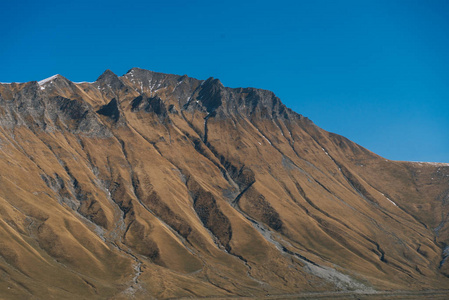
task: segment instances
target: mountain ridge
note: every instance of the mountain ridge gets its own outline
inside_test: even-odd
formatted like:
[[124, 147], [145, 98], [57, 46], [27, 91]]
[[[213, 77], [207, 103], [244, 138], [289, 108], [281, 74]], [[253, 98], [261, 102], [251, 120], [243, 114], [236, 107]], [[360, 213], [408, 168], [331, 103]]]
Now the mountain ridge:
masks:
[[0, 246], [0, 266], [8, 279], [0, 285], [0, 290], [11, 298], [33, 295], [37, 297], [143, 298], [253, 296], [345, 291], [365, 294], [388, 290], [445, 289], [448, 281], [447, 249], [449, 242], [449, 165], [389, 161], [339, 135], [322, 130], [311, 121], [287, 108], [272, 92], [253, 88], [226, 88], [218, 79], [199, 80], [185, 76], [166, 74], [134, 68], [119, 77], [108, 69], [93, 83], [74, 83], [60, 75], [29, 83], [0, 85], [0, 179], [1, 223], [4, 241]]

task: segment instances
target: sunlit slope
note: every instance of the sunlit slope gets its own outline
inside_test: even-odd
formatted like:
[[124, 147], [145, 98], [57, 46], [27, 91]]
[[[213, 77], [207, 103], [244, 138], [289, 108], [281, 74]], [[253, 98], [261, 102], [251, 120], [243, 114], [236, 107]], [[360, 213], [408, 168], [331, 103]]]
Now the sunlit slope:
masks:
[[324, 291], [355, 291], [445, 289], [449, 285], [447, 257], [449, 240], [449, 165], [388, 161], [344, 138], [320, 129], [309, 120], [287, 109], [272, 92], [250, 88], [229, 89], [213, 78], [203, 81], [187, 77], [133, 69], [120, 78], [108, 70], [96, 82], [76, 84], [59, 75], [40, 83], [0, 84], [0, 270], [0, 294], [19, 299], [33, 295], [42, 298], [162, 298], [188, 296], [262, 296]]

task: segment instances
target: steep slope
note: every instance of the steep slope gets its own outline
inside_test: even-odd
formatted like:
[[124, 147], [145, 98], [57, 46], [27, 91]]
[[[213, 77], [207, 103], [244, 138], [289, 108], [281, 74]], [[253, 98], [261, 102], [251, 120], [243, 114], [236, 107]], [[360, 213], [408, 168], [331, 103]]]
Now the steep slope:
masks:
[[226, 89], [218, 79], [197, 80], [186, 76], [168, 75], [135, 68], [120, 77], [108, 70], [92, 83], [74, 83], [59, 75], [39, 82], [0, 84], [0, 221], [2, 238], [0, 244], [0, 294], [8, 298], [38, 297], [77, 298], [163, 298], [189, 296], [254, 296], [297, 294], [307, 292], [354, 291], [360, 293], [375, 293], [382, 290], [440, 290], [449, 286], [449, 175], [449, 165], [388, 161], [342, 137], [320, 129], [309, 120], [285, 107], [272, 92], [250, 88]]

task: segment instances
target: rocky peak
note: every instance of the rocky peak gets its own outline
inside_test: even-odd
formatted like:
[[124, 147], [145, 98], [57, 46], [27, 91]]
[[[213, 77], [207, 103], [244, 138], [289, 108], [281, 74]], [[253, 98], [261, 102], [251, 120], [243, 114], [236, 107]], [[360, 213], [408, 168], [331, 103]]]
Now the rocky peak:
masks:
[[109, 99], [109, 102], [113, 98], [120, 99], [119, 94], [124, 91], [127, 91], [126, 86], [120, 78], [114, 73], [108, 69], [101, 75], [98, 78], [94, 83], [94, 86], [102, 92], [104, 98]]
[[115, 79], [118, 79], [118, 76], [109, 69], [107, 69], [97, 78], [96, 82], [109, 82]]
[[61, 75], [57, 74], [42, 80], [37, 83], [41, 86], [47, 85], [45, 84], [49, 83], [54, 82], [52, 81], [62, 77], [63, 78]]
[[134, 77], [136, 79], [153, 79], [157, 81], [159, 81], [167, 79], [172, 79], [177, 80], [181, 77], [183, 77], [183, 76], [171, 74], [161, 73], [135, 67], [131, 69], [122, 77], [125, 77], [129, 79], [130, 77]]
[[292, 118], [297, 118], [300, 116], [291, 110], [286, 107], [276, 95], [272, 92], [267, 90], [252, 88], [243, 88], [241, 89], [234, 89], [234, 92], [237, 94], [231, 98], [237, 100], [237, 106], [239, 111], [244, 113], [248, 115], [256, 114], [263, 118], [283, 118], [287, 119]]
[[149, 97], [153, 97], [162, 92], [165, 95], [160, 102], [162, 106], [169, 98], [175, 99], [175, 103], [179, 101], [183, 109], [194, 110], [199, 109], [218, 116], [224, 118], [230, 115], [240, 114], [246, 116], [257, 115], [263, 118], [297, 118], [300, 116], [287, 108], [273, 92], [265, 90], [253, 88], [226, 88], [219, 79], [211, 77], [204, 81], [178, 75], [160, 73], [138, 68], [133, 68], [121, 77], [119, 77], [111, 71], [107, 69], [97, 80], [98, 88], [107, 94], [112, 93], [107, 99], [117, 98], [119, 91], [125, 87], [129, 87], [141, 94], [145, 94]]
[[201, 86], [201, 90], [199, 91], [198, 98], [206, 108], [208, 113], [212, 112], [222, 105], [224, 98], [226, 98], [226, 91], [223, 85], [219, 79], [215, 79], [211, 77], [204, 81]]
[[166, 88], [170, 86], [176, 86], [177, 82], [181, 76], [177, 75], [168, 74], [155, 72], [143, 69], [137, 68], [132, 68], [124, 75], [122, 77], [125, 81], [127, 80], [136, 90], [142, 93], [146, 92], [153, 93], [159, 90]]
[[[224, 119], [229, 117], [242, 116], [246, 117], [255, 116], [268, 119], [273, 118], [296, 118], [300, 116], [289, 109], [270, 91], [253, 88], [226, 88], [219, 79], [211, 77], [203, 81], [185, 76], [159, 73], [138, 68], [132, 68], [124, 75], [120, 77], [108, 69], [90, 86], [90, 90], [82, 89], [64, 77], [58, 74], [37, 82], [25, 83], [15, 95], [15, 107], [27, 114], [31, 112], [41, 118], [48, 99], [60, 97], [86, 103], [92, 107], [92, 112], [109, 117], [113, 121], [117, 122], [121, 116], [120, 105], [121, 101], [131, 101], [132, 112], [142, 111], [148, 113], [154, 113], [160, 118], [165, 119], [168, 115], [168, 111], [188, 110], [192, 112], [199, 110], [207, 113], [209, 117]], [[2, 88], [2, 99], [12, 99], [12, 87]], [[92, 102], [86, 96], [86, 90], [90, 96], [102, 101]], [[77, 108], [70, 106], [72, 110]]]
[[286, 107], [273, 92], [266, 90], [254, 88], [228, 88], [223, 85], [220, 80], [212, 77], [202, 83], [199, 89], [197, 98], [202, 104], [208, 113], [215, 112], [217, 116], [222, 118], [230, 115], [242, 115], [248, 117], [254, 115], [264, 118], [282, 118], [286, 119], [293, 118], [299, 118], [300, 116]]
[[37, 84], [40, 90], [48, 94], [66, 96], [71, 96], [77, 92], [74, 91], [75, 85], [71, 81], [61, 75], [57, 74], [50, 77], [37, 82]]
[[99, 86], [104, 86], [106, 85], [111, 88], [118, 89], [122, 88], [124, 85], [123, 83], [117, 75], [110, 70], [108, 68], [103, 74], [99, 76], [95, 83], [99, 84]]

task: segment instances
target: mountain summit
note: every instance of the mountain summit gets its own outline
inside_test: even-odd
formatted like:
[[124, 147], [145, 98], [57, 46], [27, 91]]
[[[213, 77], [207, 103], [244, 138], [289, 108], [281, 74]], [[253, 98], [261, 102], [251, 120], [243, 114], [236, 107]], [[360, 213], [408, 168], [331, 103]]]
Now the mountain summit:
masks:
[[288, 108], [270, 91], [252, 88], [228, 88], [215, 78], [203, 80], [133, 68], [121, 77], [107, 69], [95, 82], [74, 83], [59, 74], [38, 82], [0, 84], [0, 221], [2, 238], [0, 244], [0, 294], [9, 299], [37, 298], [96, 299], [203, 297], [317, 297], [359, 294], [373, 295], [446, 297], [449, 281], [449, 164], [436, 164], [389, 161], [339, 135], [327, 132]]

